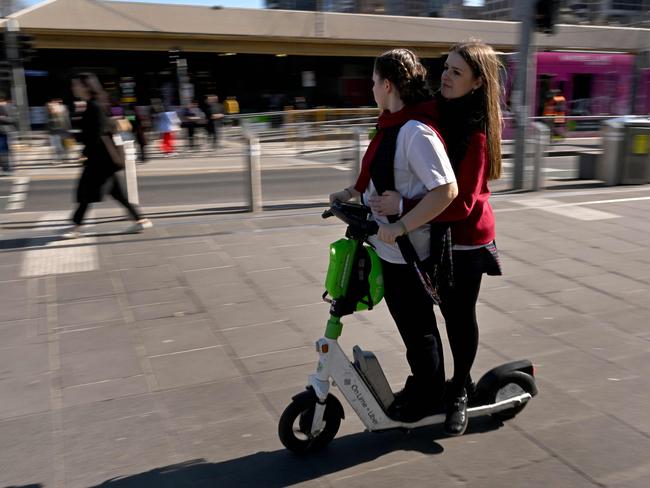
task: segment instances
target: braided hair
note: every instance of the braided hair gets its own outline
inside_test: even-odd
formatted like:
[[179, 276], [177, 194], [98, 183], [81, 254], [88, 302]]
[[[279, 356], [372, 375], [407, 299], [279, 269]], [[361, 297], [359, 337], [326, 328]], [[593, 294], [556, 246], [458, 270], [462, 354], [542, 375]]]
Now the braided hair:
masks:
[[421, 63], [416, 55], [408, 49], [399, 48], [386, 51], [375, 59], [374, 70], [380, 78], [389, 80], [396, 88], [400, 95], [401, 100], [407, 105], [415, 104], [430, 99], [432, 95], [429, 88], [427, 80], [427, 70]]

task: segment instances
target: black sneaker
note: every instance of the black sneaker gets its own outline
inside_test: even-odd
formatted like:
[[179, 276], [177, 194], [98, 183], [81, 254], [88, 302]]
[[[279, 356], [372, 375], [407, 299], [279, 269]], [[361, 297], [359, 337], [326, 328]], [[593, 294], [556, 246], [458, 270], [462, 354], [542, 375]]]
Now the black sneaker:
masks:
[[468, 424], [467, 407], [468, 399], [467, 394], [464, 390], [461, 396], [453, 397], [448, 400], [446, 414], [446, 418], [444, 424], [444, 430], [446, 434], [453, 436], [459, 436], [464, 433]]

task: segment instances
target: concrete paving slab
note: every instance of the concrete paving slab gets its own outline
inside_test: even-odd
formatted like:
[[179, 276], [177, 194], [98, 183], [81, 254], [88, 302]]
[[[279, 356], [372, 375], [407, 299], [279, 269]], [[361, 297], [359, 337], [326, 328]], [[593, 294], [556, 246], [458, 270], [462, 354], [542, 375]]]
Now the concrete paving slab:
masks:
[[27, 319], [4, 322], [0, 322], [0, 344], [4, 347], [19, 346], [17, 345], [43, 342], [47, 341], [46, 337], [39, 336], [39, 331], [45, 318], [38, 318], [36, 319]]
[[137, 306], [153, 304], [160, 304], [168, 302], [178, 301], [180, 299], [187, 299], [189, 298], [186, 287], [171, 287], [170, 288], [143, 290], [136, 291], [126, 294], [126, 298], [130, 306]]
[[159, 318], [190, 315], [199, 313], [203, 311], [193, 300], [186, 299], [184, 300], [176, 300], [172, 302], [157, 303], [145, 305], [135, 306], [130, 308], [131, 313], [136, 321], [144, 321]]
[[15, 301], [26, 300], [29, 298], [28, 293], [28, 280], [9, 280], [9, 281], [0, 281], [0, 299], [2, 302], [9, 301]]
[[113, 324], [106, 326], [100, 326], [79, 330], [75, 330], [63, 331], [58, 334], [59, 352], [63, 355], [99, 350], [110, 349], [130, 348], [133, 340], [129, 330], [126, 326]]
[[198, 254], [192, 254], [181, 256], [169, 257], [168, 262], [176, 266], [179, 270], [184, 271], [196, 270], [210, 268], [215, 268], [229, 265], [230, 261], [223, 256], [222, 253], [212, 251]]
[[167, 389], [174, 388], [236, 377], [240, 375], [227, 354], [219, 344], [200, 348], [153, 356], [149, 357], [153, 371], [160, 389]]
[[294, 329], [291, 324], [284, 321], [252, 325], [228, 330], [222, 330], [221, 332], [237, 356], [241, 358], [270, 353], [278, 351], [295, 349], [307, 345], [307, 341], [305, 337]]
[[561, 340], [577, 349], [583, 350], [603, 359], [618, 363], [623, 359], [650, 351], [650, 344], [644, 341], [642, 342], [636, 337], [628, 333], [619, 331], [611, 328], [594, 325], [568, 332], [561, 336]]
[[4, 322], [15, 321], [34, 318], [34, 303], [29, 300], [3, 300], [0, 303], [0, 322]]
[[233, 265], [226, 265], [208, 269], [187, 270], [183, 274], [185, 280], [194, 287], [200, 288], [204, 285], [219, 285], [242, 281], [242, 273], [240, 269]]
[[142, 370], [134, 349], [130, 347], [116, 347], [108, 349], [99, 349], [62, 355], [60, 361], [61, 388], [92, 383], [113, 379], [129, 377], [142, 374]]
[[300, 346], [293, 349], [285, 349], [247, 356], [239, 358], [246, 369], [251, 374], [258, 372], [310, 363], [314, 362], [315, 349], [313, 345], [308, 346]]
[[114, 275], [121, 280], [124, 285], [125, 290], [129, 293], [136, 291], [156, 289], [171, 287], [177, 287], [181, 285], [178, 280], [178, 278], [172, 269], [166, 265], [158, 265], [160, 266], [150, 267], [134, 270], [115, 271]]
[[57, 299], [61, 301], [73, 301], [91, 298], [109, 297], [115, 293], [112, 281], [105, 278], [97, 281], [86, 281], [62, 283], [58, 284], [56, 288]]
[[560, 461], [553, 458], [549, 458], [541, 461], [530, 463], [502, 472], [481, 478], [477, 480], [473, 480], [470, 485], [473, 488], [491, 488], [495, 486], [517, 486], [535, 488], [545, 488], [549, 486], [549, 482], [548, 473], [553, 473], [553, 484], [557, 483], [557, 486], [564, 486], [574, 488], [592, 488], [597, 485], [591, 480]]
[[140, 335], [141, 340], [148, 355], [153, 356], [194, 349], [209, 346], [219, 345], [219, 341], [212, 331], [209, 325], [206, 321], [197, 321], [183, 325], [173, 324], [161, 325], [157, 327], [152, 327], [141, 330]]
[[0, 350], [0, 379], [15, 378], [30, 376], [35, 376], [47, 373], [50, 369], [48, 358], [48, 343], [36, 343], [34, 344], [22, 344], [9, 347], [2, 347]]
[[[536, 438], [545, 446], [553, 445], [553, 449], [559, 457], [565, 460], [593, 480], [600, 481], [606, 478], [610, 478], [629, 469], [634, 469], [647, 463], [647, 453], [650, 446], [650, 439], [638, 433], [632, 428], [604, 415], [581, 420], [574, 425], [555, 426], [536, 432]], [[556, 442], [557, 436], [568, 430], [572, 431], [572, 435], [564, 437], [564, 441], [561, 446]]]
[[263, 293], [278, 309], [283, 310], [292, 307], [317, 303], [322, 301], [322, 296], [324, 289], [321, 284], [309, 284], [305, 283], [301, 285], [293, 285], [280, 288], [263, 288]]
[[227, 303], [220, 305], [210, 304], [209, 308], [214, 317], [215, 328], [224, 330], [227, 329], [272, 322], [286, 319], [283, 314], [270, 307], [265, 300], [256, 296], [253, 300], [239, 302], [237, 303]]
[[154, 254], [150, 252], [139, 252], [141, 253], [123, 254], [114, 255], [110, 259], [110, 261], [115, 270], [123, 270], [137, 268], [143, 268], [159, 266], [163, 261], [159, 254]]
[[[114, 419], [103, 420], [81, 425], [64, 423], [65, 431], [63, 441], [64, 447], [69, 454], [66, 459], [66, 485], [82, 487], [100, 483], [113, 477], [129, 474], [135, 470], [156, 467], [161, 457], [170, 457], [174, 451], [173, 443], [166, 433], [163, 420], [158, 412], [152, 411]], [[97, 466], [92, 470], [87, 469], [88, 465]]]
[[157, 246], [155, 250], [156, 254], [164, 258], [181, 257], [207, 253], [214, 251], [214, 248], [209, 244], [207, 240], [203, 238], [200, 238], [196, 240], [186, 240], [182, 243], [170, 243]]
[[134, 325], [141, 331], [151, 328], [170, 325], [181, 326], [180, 327], [198, 322], [209, 322], [212, 320], [206, 313], [196, 313], [198, 314], [186, 315], [181, 315], [169, 317], [163, 317], [149, 320], [137, 321]]
[[211, 310], [215, 307], [218, 307], [233, 303], [242, 303], [249, 302], [256, 299], [258, 295], [255, 290], [247, 282], [234, 282], [225, 284], [211, 285], [206, 285], [200, 288], [195, 288], [194, 293], [199, 299], [206, 310]]
[[94, 324], [122, 319], [122, 313], [117, 300], [115, 296], [108, 297], [98, 298], [61, 303], [57, 305], [57, 320], [60, 327], [76, 326], [87, 324]]
[[149, 387], [144, 374], [136, 374], [132, 376], [107, 379], [90, 383], [65, 386], [61, 389], [61, 401], [64, 408], [68, 407], [112, 400], [149, 393]]
[[0, 382], [0, 420], [48, 412], [50, 408], [51, 375], [47, 373], [32, 376], [23, 376], [1, 379]]
[[0, 421], [0, 439], [2, 439], [2, 449], [0, 449], [0, 486], [55, 486], [56, 477], [54, 468], [56, 447], [52, 429], [51, 413], [27, 416]]

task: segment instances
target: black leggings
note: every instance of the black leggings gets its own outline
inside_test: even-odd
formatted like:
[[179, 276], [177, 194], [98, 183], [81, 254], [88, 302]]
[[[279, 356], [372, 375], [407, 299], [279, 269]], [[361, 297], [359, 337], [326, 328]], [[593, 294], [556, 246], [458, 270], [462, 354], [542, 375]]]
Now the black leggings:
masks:
[[382, 260], [386, 303], [401, 335], [407, 350], [406, 356], [418, 391], [424, 399], [439, 399], [444, 387], [445, 376], [442, 344], [435, 317], [432, 300], [425, 291], [417, 275], [411, 266], [404, 264], [395, 264]]
[[[454, 288], [442, 287], [440, 293], [442, 303], [440, 307], [446, 322], [446, 328], [454, 363], [454, 372], [451, 385], [452, 394], [459, 394], [470, 377], [470, 371], [477, 353], [479, 333], [476, 315], [476, 305], [478, 298], [482, 276], [482, 271], [466, 269], [454, 269]], [[454, 263], [458, 262], [456, 257], [458, 252], [454, 252]]]
[[[125, 207], [133, 219], [137, 221], [142, 218], [137, 208], [130, 203], [125, 195], [120, 183], [116, 176], [112, 176], [110, 195], [117, 201]], [[81, 225], [85, 214], [90, 205], [90, 202], [80, 202], [73, 216], [73, 222], [77, 225]]]

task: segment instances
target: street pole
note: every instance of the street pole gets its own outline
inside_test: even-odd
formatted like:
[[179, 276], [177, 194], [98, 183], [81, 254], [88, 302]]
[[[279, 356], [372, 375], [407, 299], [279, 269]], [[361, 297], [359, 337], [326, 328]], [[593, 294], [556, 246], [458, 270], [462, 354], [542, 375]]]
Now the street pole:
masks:
[[18, 116], [18, 128], [21, 134], [27, 133], [30, 129], [29, 116], [29, 108], [24, 70], [20, 56], [17, 38], [19, 31], [19, 25], [17, 19], [8, 19], [5, 33], [5, 41], [7, 48], [7, 57], [11, 64], [12, 76], [11, 91], [12, 101], [16, 108]]
[[513, 175], [513, 190], [521, 190], [524, 186], [524, 174], [526, 154], [526, 142], [530, 112], [530, 99], [528, 79], [528, 73], [531, 60], [530, 47], [534, 24], [533, 19], [535, 0], [523, 0], [518, 2], [520, 25], [520, 39], [517, 63], [517, 70], [512, 98], [516, 126], [514, 170]]
[[257, 214], [263, 210], [262, 197], [261, 168], [261, 148], [258, 137], [251, 133], [247, 133], [248, 147], [248, 196], [249, 210]]

